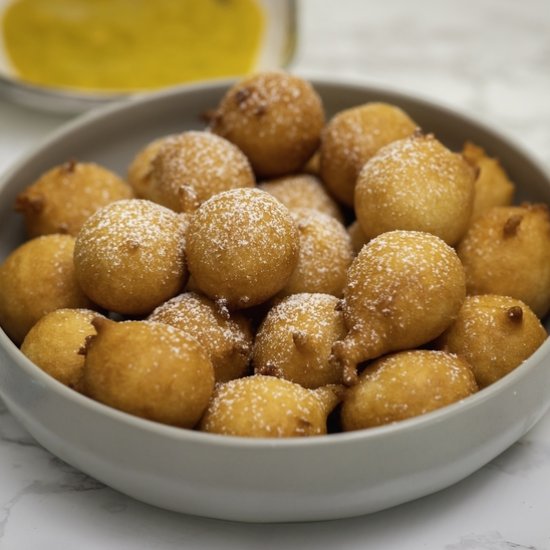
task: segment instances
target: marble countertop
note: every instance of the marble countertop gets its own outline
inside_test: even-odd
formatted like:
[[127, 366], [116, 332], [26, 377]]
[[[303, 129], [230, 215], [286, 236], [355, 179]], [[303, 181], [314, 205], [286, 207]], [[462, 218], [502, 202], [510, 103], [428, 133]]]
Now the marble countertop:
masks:
[[[163, 511], [133, 500], [76, 471], [39, 446], [0, 403], [0, 550], [13, 550], [77, 548], [81, 550], [207, 548], [371, 548], [394, 549], [498, 550], [521, 549], [550, 550], [550, 413], [545, 416], [523, 439], [472, 476], [444, 491], [386, 511], [359, 518], [319, 523], [264, 525], [250, 525], [196, 518]], [[367, 2], [360, 0], [302, 0], [300, 4], [300, 46], [293, 69], [307, 75], [339, 75], [387, 85], [432, 98], [477, 116], [513, 138], [550, 168], [550, 10], [547, 0], [467, 0], [448, 2], [434, 0]], [[0, 171], [4, 170], [51, 130], [63, 123], [67, 117], [30, 111], [0, 100]]]

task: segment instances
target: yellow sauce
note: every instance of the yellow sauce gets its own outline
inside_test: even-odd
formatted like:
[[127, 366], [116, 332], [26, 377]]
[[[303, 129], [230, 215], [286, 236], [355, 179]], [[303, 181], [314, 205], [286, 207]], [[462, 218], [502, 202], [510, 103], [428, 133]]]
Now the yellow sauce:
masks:
[[8, 58], [21, 80], [38, 85], [89, 90], [120, 91], [152, 89], [188, 81], [245, 74], [253, 69], [260, 47], [265, 24], [263, 12], [256, 0], [14, 0], [5, 11], [2, 23], [5, 48]]

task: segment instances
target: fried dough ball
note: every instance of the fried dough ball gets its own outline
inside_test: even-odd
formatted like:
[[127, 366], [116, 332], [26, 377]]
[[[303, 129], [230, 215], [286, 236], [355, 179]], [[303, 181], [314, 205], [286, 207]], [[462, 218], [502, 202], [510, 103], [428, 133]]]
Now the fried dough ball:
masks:
[[237, 145], [249, 159], [256, 174], [261, 177], [275, 177], [299, 171], [318, 148], [321, 133], [324, 123], [324, 114], [321, 99], [310, 84], [303, 79], [283, 72], [264, 72], [249, 77], [236, 84], [226, 93], [217, 109], [211, 124], [212, 131]]
[[199, 420], [207, 406], [214, 387], [214, 371], [206, 352], [195, 338], [167, 324], [147, 321], [129, 321], [117, 323], [109, 320], [96, 318], [93, 322], [98, 334], [87, 341], [83, 382], [84, 392], [92, 398], [116, 409], [147, 419], [191, 429]]
[[256, 189], [236, 189], [218, 194], [207, 201], [196, 211], [190, 222], [187, 233], [187, 253], [189, 268], [196, 285], [201, 291], [221, 305], [236, 309], [260, 304], [280, 291], [288, 281], [298, 262], [299, 246], [298, 231], [290, 213], [279, 201], [266, 192]]
[[177, 212], [193, 212], [206, 200], [216, 194], [230, 189], [255, 186], [254, 174], [246, 157], [237, 147], [225, 139], [209, 132], [189, 131], [164, 141], [151, 162], [151, 170], [149, 176], [149, 196], [152, 200]]
[[543, 317], [550, 309], [550, 218], [548, 206], [542, 204], [525, 204], [521, 206], [494, 207], [480, 217], [472, 224], [458, 248], [458, 254], [464, 265], [466, 276], [468, 294], [494, 294], [514, 297], [526, 303], [539, 317]]
[[153, 200], [151, 194], [151, 179], [152, 163], [162, 146], [167, 142], [176, 136], [170, 135], [158, 138], [148, 144], [137, 153], [128, 168], [127, 179], [128, 183], [133, 189], [136, 197], [149, 200]]
[[342, 384], [342, 368], [329, 361], [333, 343], [344, 337], [346, 332], [342, 314], [339, 307], [339, 301], [336, 297], [325, 294], [303, 294], [291, 295], [280, 302], [269, 311], [257, 334], [254, 349], [253, 362], [256, 373], [281, 377], [309, 388], [316, 388], [330, 384]]
[[187, 292], [172, 299], [155, 309], [148, 319], [152, 321], [162, 322], [183, 330], [200, 341], [203, 346], [208, 353], [214, 368], [216, 382], [224, 382], [242, 376], [246, 373], [252, 353], [253, 336], [249, 320], [241, 314], [233, 312], [230, 316], [219, 310], [215, 303], [206, 297], [193, 292]]
[[85, 309], [59, 309], [45, 315], [28, 332], [21, 346], [21, 351], [40, 368], [58, 381], [80, 392], [85, 359], [81, 351], [88, 337], [97, 334], [92, 322], [94, 318], [103, 317], [96, 312]]
[[353, 254], [350, 238], [344, 226], [336, 219], [326, 214], [310, 208], [297, 208], [292, 211], [292, 216], [296, 223], [299, 233], [300, 251], [297, 265], [287, 283], [278, 295], [285, 296], [304, 292], [311, 293], [323, 293], [341, 297], [346, 279], [347, 270], [352, 262]]
[[28, 235], [32, 237], [55, 233], [62, 233], [76, 236], [85, 221], [100, 208], [117, 200], [128, 199], [133, 196], [132, 189], [125, 182], [112, 172], [96, 164], [69, 161], [46, 172], [34, 183], [17, 196], [15, 209], [23, 214]]
[[343, 217], [339, 207], [326, 191], [318, 178], [312, 175], [306, 174], [298, 174], [300, 175], [288, 176], [259, 184], [259, 188], [271, 194], [281, 202], [289, 209], [300, 208], [312, 208], [331, 216], [343, 223]]
[[358, 384], [348, 390], [344, 398], [341, 413], [343, 431], [358, 430], [382, 425], [414, 417], [443, 407], [472, 395], [478, 389], [470, 365], [458, 356], [440, 351], [415, 350], [397, 353], [384, 357], [369, 365], [361, 375]]
[[392, 231], [377, 237], [364, 246], [350, 267], [344, 294], [343, 314], [349, 332], [344, 339], [334, 344], [333, 349], [334, 359], [344, 366], [344, 380], [349, 386], [357, 382], [356, 364], [374, 358], [390, 352], [415, 348], [432, 340], [441, 334], [456, 318], [465, 296], [465, 277], [463, 268], [454, 250], [437, 237], [426, 233], [406, 231]]
[[461, 356], [471, 365], [478, 384], [482, 388], [491, 384], [513, 370], [534, 353], [546, 339], [547, 333], [537, 317], [526, 304], [511, 297], [492, 295], [467, 296], [456, 320], [438, 340], [438, 347]]
[[319, 148], [306, 163], [303, 168], [304, 173], [313, 175], [319, 177], [320, 173], [320, 153]]
[[477, 172], [474, 186], [475, 190], [473, 208], [471, 219], [473, 221], [479, 217], [493, 206], [507, 206], [512, 204], [515, 187], [509, 178], [497, 159], [488, 157], [484, 149], [470, 142], [466, 142], [463, 148], [462, 155], [468, 163], [474, 167]]
[[113, 203], [101, 209], [86, 222], [77, 237], [74, 255], [76, 276], [85, 293], [95, 302], [108, 310], [123, 314], [137, 315], [148, 314], [156, 307], [180, 292], [187, 280], [187, 272], [184, 255], [185, 240], [184, 236], [185, 220], [172, 211], [150, 201], [135, 199]]
[[192, 214], [184, 213], [180, 213], [179, 212], [178, 217], [180, 221], [181, 230], [185, 240], [187, 231]]
[[48, 313], [61, 308], [90, 308], [94, 305], [83, 292], [76, 279], [73, 263], [73, 254], [75, 240], [71, 235], [51, 234], [28, 241], [13, 251], [0, 266], [0, 325], [11, 339], [18, 345], [22, 342], [26, 334], [39, 319]]
[[373, 102], [339, 112], [329, 122], [323, 132], [320, 151], [320, 172], [321, 178], [335, 197], [348, 206], [353, 206], [354, 196], [354, 190], [359, 172], [365, 163], [382, 147], [392, 142], [410, 136], [417, 128], [417, 124], [403, 111], [399, 108], [388, 104]]
[[320, 435], [327, 433], [326, 421], [328, 415], [340, 400], [340, 389], [328, 385], [314, 390], [304, 388], [298, 384], [271, 376], [254, 375], [217, 385], [212, 399], [200, 425], [202, 431], [234, 436], [275, 438]]
[[394, 142], [379, 150], [365, 165], [359, 174], [355, 191], [355, 210], [358, 220], [367, 239], [371, 239], [382, 233], [397, 229], [423, 231], [436, 235], [452, 246], [464, 235], [470, 221], [474, 195], [474, 171], [461, 156], [450, 151], [431, 135], [416, 135]]
[[355, 255], [357, 255], [365, 244], [369, 241], [368, 240], [363, 231], [358, 221], [356, 219], [347, 229], [348, 233], [350, 237], [353, 250]]

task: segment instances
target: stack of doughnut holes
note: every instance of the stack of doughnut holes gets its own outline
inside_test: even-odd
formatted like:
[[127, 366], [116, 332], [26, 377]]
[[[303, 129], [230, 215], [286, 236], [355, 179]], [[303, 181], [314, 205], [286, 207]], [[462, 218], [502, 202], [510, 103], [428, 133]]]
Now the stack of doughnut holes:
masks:
[[460, 151], [452, 151], [396, 105], [373, 101], [339, 112], [326, 121], [322, 100], [309, 82], [286, 72], [265, 72], [246, 77], [229, 89], [208, 116], [208, 127], [157, 138], [136, 152], [125, 179], [90, 161], [70, 159], [46, 172], [20, 193], [14, 206], [24, 219], [29, 240], [10, 253], [0, 266], [0, 326], [28, 358], [57, 381], [105, 405], [152, 421], [216, 434], [251, 437], [298, 437], [366, 429], [411, 418], [462, 400], [492, 384], [522, 364], [547, 338], [541, 321], [550, 309], [550, 214], [546, 204], [513, 204], [515, 186], [498, 160], [475, 143], [467, 142]]

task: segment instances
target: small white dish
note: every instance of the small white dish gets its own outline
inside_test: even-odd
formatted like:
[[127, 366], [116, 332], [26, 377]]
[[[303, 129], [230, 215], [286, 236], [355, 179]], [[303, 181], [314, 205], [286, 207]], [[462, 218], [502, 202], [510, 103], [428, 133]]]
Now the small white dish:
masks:
[[[546, 342], [529, 360], [500, 381], [461, 402], [417, 418], [369, 430], [300, 439], [270, 440], [227, 437], [168, 427], [125, 414], [88, 399], [55, 381], [26, 359], [4, 333], [0, 331], [0, 394], [10, 411], [42, 445], [68, 463], [112, 487], [145, 502], [176, 511], [222, 519], [255, 522], [326, 520], [370, 513], [438, 491], [466, 477], [498, 455], [528, 431], [546, 411], [550, 403], [550, 342]], [[202, 126], [200, 115], [217, 104], [230, 83], [218, 82], [165, 92], [111, 106], [81, 117], [57, 131], [0, 180], [0, 258], [4, 258], [23, 238], [22, 222], [12, 208], [16, 194], [45, 170], [69, 158], [96, 161], [123, 174], [136, 151], [155, 137]], [[313, 83], [322, 97], [328, 114], [375, 99], [402, 106], [426, 131], [432, 131], [449, 146], [459, 148], [467, 138], [486, 148], [490, 154], [499, 157], [520, 191], [518, 198], [550, 202], [550, 179], [530, 156], [503, 136], [471, 118], [423, 99], [377, 87], [315, 79]]]
[[[80, 113], [105, 104], [132, 96], [143, 96], [152, 92], [142, 92], [128, 93], [89, 91], [33, 85], [19, 78], [6, 52], [0, 24], [0, 94], [13, 102], [44, 111], [71, 114]], [[266, 22], [255, 70], [264, 70], [288, 67], [294, 57], [297, 38], [297, 9], [296, 0], [257, 0], [263, 12]], [[0, 23], [5, 9], [15, 0], [0, 0]]]

